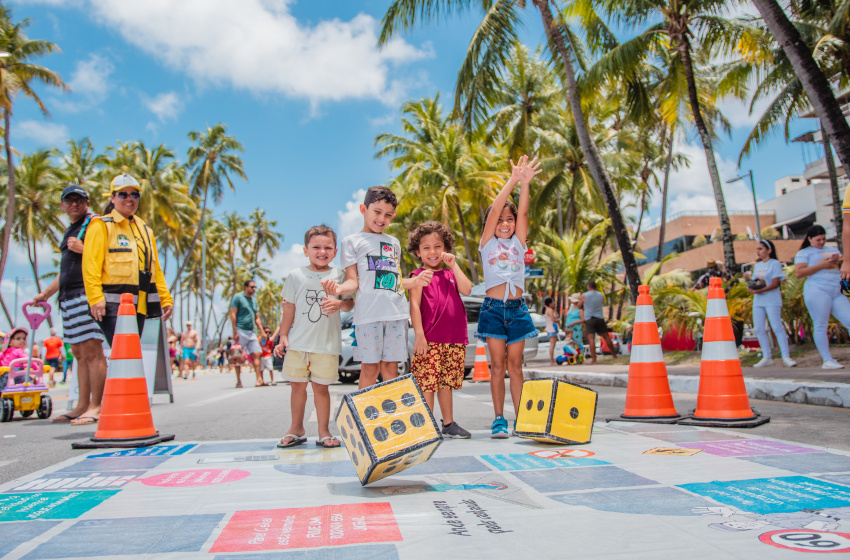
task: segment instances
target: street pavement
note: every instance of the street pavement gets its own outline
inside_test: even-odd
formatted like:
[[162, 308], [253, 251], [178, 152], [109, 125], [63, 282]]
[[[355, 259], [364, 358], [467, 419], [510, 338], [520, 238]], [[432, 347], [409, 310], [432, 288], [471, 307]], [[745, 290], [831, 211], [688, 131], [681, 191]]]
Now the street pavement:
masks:
[[[623, 411], [625, 389], [599, 386], [596, 421], [590, 442], [568, 447], [520, 439], [494, 440], [488, 436], [492, 413], [488, 383], [467, 383], [455, 395], [455, 420], [473, 432], [472, 440], [445, 440], [427, 462], [363, 487], [345, 448], [326, 451], [315, 446], [317, 426], [312, 404], [307, 406], [309, 442], [293, 449], [275, 448], [289, 421], [289, 386], [234, 388], [233, 374], [206, 373], [193, 380], [174, 380], [174, 403], [157, 394], [152, 413], [159, 432], [176, 434], [176, 441], [140, 450], [71, 450], [71, 443], [92, 437], [95, 429], [26, 418], [0, 425], [3, 452], [0, 458], [0, 557], [10, 560], [102, 558], [249, 560], [363, 559], [507, 557], [645, 559], [785, 558], [813, 551], [850, 552], [850, 442], [846, 432], [850, 409], [754, 400], [750, 403], [772, 421], [755, 429], [728, 430], [604, 421]], [[674, 393], [675, 404], [682, 413], [695, 405], [696, 395]], [[334, 411], [353, 385], [331, 385]], [[57, 415], [63, 408], [62, 389], [54, 391]]]

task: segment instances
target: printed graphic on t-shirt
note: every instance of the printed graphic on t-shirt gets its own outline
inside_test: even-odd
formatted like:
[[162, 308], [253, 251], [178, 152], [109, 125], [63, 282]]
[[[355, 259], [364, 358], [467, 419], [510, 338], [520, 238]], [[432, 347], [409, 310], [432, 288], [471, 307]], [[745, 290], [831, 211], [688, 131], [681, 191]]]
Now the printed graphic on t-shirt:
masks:
[[499, 240], [488, 253], [487, 258], [488, 263], [492, 266], [494, 265], [503, 270], [510, 268], [511, 271], [516, 272], [520, 271], [523, 266], [520, 255], [516, 248], [509, 245], [505, 245]]
[[374, 288], [379, 289], [393, 291], [398, 291], [399, 287], [399, 269], [396, 260], [398, 255], [393, 244], [380, 242], [381, 253], [379, 256], [367, 255], [368, 270], [375, 272], [375, 281]]
[[326, 298], [327, 294], [323, 289], [317, 290], [306, 289], [305, 298], [308, 310], [304, 313], [312, 323], [316, 323], [320, 321], [323, 316], [326, 317], [321, 308], [322, 301]]
[[117, 241], [120, 247], [124, 248], [129, 246], [130, 242], [127, 236], [123, 234], [118, 234], [117, 237]]

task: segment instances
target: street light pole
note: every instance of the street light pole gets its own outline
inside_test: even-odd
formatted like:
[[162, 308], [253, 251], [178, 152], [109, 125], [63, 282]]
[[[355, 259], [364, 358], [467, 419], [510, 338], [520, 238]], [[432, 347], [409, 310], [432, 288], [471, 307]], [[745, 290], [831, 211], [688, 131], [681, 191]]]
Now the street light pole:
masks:
[[747, 177], [749, 177], [750, 181], [754, 204], [756, 228], [757, 230], [757, 239], [761, 241], [761, 232], [759, 214], [757, 203], [754, 180], [752, 170], [749, 170], [747, 173], [731, 179], [727, 180], [726, 183], [729, 184], [742, 180]]

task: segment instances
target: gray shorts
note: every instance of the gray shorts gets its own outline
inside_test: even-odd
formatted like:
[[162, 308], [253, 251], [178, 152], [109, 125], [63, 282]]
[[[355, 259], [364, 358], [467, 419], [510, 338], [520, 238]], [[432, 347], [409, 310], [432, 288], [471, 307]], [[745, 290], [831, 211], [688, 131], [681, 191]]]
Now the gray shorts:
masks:
[[243, 330], [237, 328], [237, 334], [239, 343], [248, 354], [261, 354], [262, 350], [256, 334], [252, 331]]
[[372, 364], [383, 362], [406, 362], [408, 358], [408, 319], [374, 322], [361, 325], [355, 325], [356, 346], [354, 348], [354, 357], [363, 363]]

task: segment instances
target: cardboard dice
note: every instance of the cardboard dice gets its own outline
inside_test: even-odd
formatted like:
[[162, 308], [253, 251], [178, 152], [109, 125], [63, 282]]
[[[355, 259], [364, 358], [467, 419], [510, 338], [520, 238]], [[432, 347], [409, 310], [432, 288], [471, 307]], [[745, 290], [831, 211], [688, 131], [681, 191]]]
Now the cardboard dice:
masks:
[[516, 431], [517, 436], [544, 442], [566, 444], [584, 444], [590, 442], [597, 402], [597, 393], [593, 390], [583, 386], [559, 379], [545, 378], [526, 380], [523, 384], [517, 416]]
[[428, 460], [442, 442], [442, 437], [432, 414], [425, 401], [421, 392], [412, 375], [407, 375], [345, 395], [335, 418], [335, 421], [343, 443], [347, 449], [362, 485], [376, 481]]

